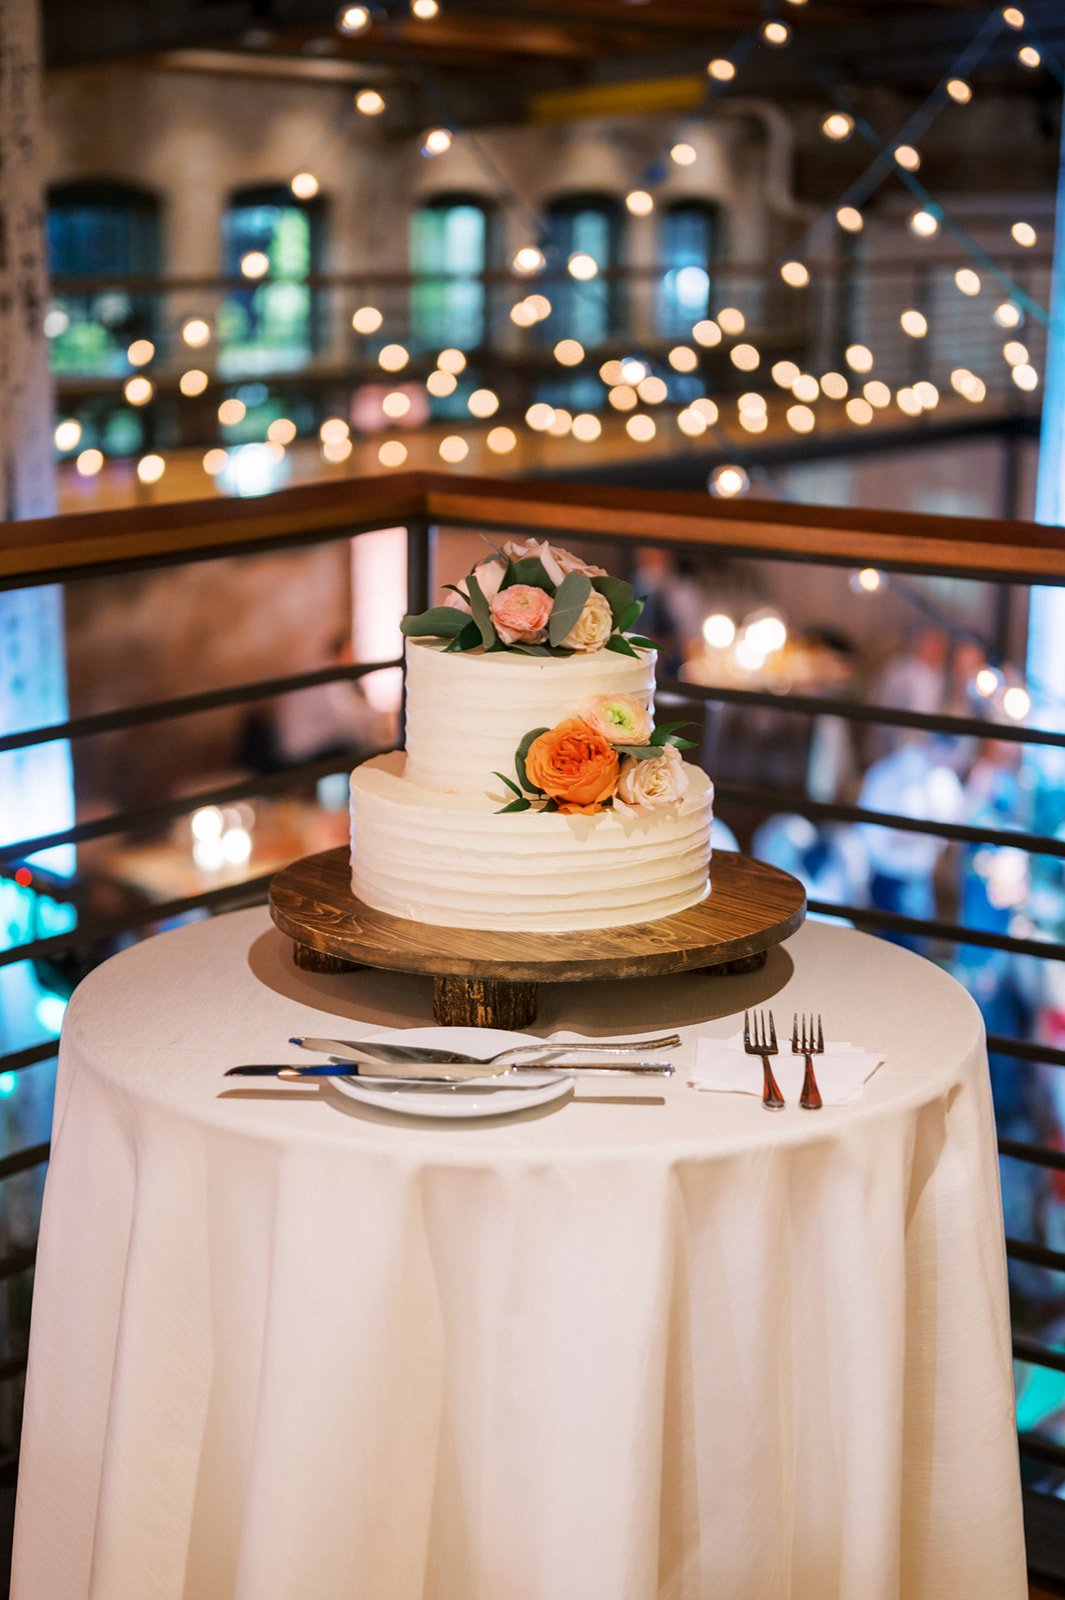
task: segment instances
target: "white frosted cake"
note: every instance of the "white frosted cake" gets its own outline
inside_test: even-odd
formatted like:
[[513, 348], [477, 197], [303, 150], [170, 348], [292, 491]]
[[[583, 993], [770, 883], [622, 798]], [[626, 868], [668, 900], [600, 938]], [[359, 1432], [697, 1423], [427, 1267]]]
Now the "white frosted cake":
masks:
[[[678, 747], [687, 743], [667, 730], [652, 731], [655, 651], [616, 628], [633, 610], [630, 587], [548, 545], [506, 546], [509, 565], [494, 560], [475, 569], [474, 624], [465, 593], [452, 604], [406, 621], [406, 751], [375, 758], [356, 768], [351, 777], [352, 886], [361, 902], [401, 918], [460, 928], [561, 932], [649, 921], [687, 908], [708, 894], [712, 785], [702, 770], [682, 761]], [[588, 578], [603, 580], [610, 608], [588, 595]], [[584, 581], [562, 585], [573, 571]], [[542, 587], [520, 582], [529, 573]]]

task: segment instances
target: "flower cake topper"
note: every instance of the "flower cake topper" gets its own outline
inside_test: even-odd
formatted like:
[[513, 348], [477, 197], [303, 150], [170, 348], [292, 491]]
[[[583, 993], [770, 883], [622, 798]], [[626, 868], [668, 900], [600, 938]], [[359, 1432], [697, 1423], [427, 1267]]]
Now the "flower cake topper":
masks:
[[679, 804], [688, 787], [688, 775], [680, 750], [694, 748], [693, 743], [678, 734], [683, 724], [665, 724], [654, 730], [647, 710], [636, 698], [622, 694], [593, 697], [582, 704], [578, 714], [550, 728], [532, 729], [522, 740], [515, 755], [516, 782], [500, 773], [495, 774], [515, 797], [501, 811], [512, 812], [532, 809], [593, 815], [609, 809], [632, 816], [642, 816]]
[[653, 641], [631, 632], [645, 604], [635, 596], [632, 586], [562, 548], [531, 538], [524, 541], [509, 541], [482, 562], [457, 586], [449, 585], [448, 601], [423, 613], [404, 617], [401, 630], [406, 636], [447, 638], [447, 651], [465, 651], [483, 647], [487, 651], [513, 650], [530, 655], [563, 656], [607, 649], [634, 657], [639, 649], [654, 649]]

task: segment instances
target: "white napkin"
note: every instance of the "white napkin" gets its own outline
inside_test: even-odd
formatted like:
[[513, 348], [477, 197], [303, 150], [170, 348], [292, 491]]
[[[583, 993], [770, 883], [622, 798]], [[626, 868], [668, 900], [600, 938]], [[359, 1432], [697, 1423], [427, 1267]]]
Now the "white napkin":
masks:
[[[688, 1078], [689, 1086], [701, 1090], [742, 1093], [762, 1098], [763, 1074], [761, 1059], [745, 1054], [742, 1030], [725, 1039], [701, 1037], [697, 1040], [696, 1063]], [[860, 1049], [848, 1042], [826, 1041], [824, 1054], [813, 1057], [815, 1074], [824, 1107], [851, 1103], [860, 1097], [865, 1083], [883, 1062], [883, 1054]], [[803, 1056], [791, 1054], [790, 1039], [782, 1039], [779, 1055], [769, 1058], [773, 1074], [788, 1106], [798, 1105], [804, 1074]]]

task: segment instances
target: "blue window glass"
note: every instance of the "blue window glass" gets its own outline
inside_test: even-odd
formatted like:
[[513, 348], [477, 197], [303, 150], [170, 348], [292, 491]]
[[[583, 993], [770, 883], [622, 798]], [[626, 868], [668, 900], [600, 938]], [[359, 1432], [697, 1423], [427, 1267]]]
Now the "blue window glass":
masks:
[[286, 185], [240, 191], [232, 196], [223, 221], [223, 255], [226, 274], [240, 274], [242, 260], [254, 251], [267, 257], [270, 271], [261, 283], [249, 280], [247, 287], [228, 293], [218, 313], [219, 369], [228, 374], [249, 374], [298, 368], [308, 360], [317, 345], [317, 303], [307, 279], [319, 264], [322, 229], [321, 201], [299, 202]]
[[[159, 272], [159, 215], [157, 202], [148, 193], [122, 185], [102, 183], [73, 183], [54, 187], [49, 193], [47, 215], [47, 250], [50, 276], [57, 285], [46, 321], [52, 370], [60, 374], [123, 375], [130, 371], [125, 352], [135, 338], [155, 338], [156, 307], [152, 296], [129, 293], [122, 281], [132, 276], [153, 276]], [[112, 279], [79, 293], [75, 285], [78, 278]]]
[[473, 196], [453, 195], [440, 197], [416, 210], [411, 217], [409, 248], [410, 269], [416, 280], [411, 291], [411, 344], [418, 351], [452, 346], [467, 351], [484, 343], [487, 330], [487, 298], [483, 275], [488, 264], [490, 217], [485, 205]]
[[620, 235], [618, 206], [611, 196], [593, 195], [573, 195], [551, 202], [547, 212], [548, 233], [562, 267], [574, 254], [587, 254], [597, 262], [601, 274], [585, 282], [570, 278], [553, 283], [546, 291], [555, 311], [549, 323], [540, 323], [541, 337], [553, 342], [562, 336], [576, 339], [589, 350], [603, 345], [617, 325], [620, 310], [617, 284], [600, 276], [618, 263]]
[[697, 201], [684, 201], [671, 206], [661, 217], [661, 260], [664, 268], [659, 294], [659, 330], [664, 337], [687, 337], [694, 323], [708, 316], [710, 303], [710, 270], [715, 248], [715, 215], [712, 207]]

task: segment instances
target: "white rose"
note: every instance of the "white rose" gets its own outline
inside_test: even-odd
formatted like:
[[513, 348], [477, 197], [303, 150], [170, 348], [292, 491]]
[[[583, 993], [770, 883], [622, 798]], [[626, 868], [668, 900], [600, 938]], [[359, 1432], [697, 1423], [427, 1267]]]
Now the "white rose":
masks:
[[628, 757], [623, 761], [614, 800], [614, 809], [629, 814], [645, 814], [671, 806], [682, 798], [688, 788], [688, 773], [680, 752], [674, 745], [664, 745], [660, 755], [642, 760]]
[[532, 557], [539, 558], [552, 583], [557, 586], [568, 573], [575, 571], [592, 577], [606, 575], [605, 569], [588, 563], [568, 550], [530, 537], [524, 541], [511, 540], [504, 545], [504, 552], [511, 560], [516, 561]]
[[563, 648], [584, 652], [594, 652], [604, 647], [613, 630], [613, 617], [610, 606], [605, 597], [594, 590], [588, 596], [580, 615], [568, 634], [561, 642]]

